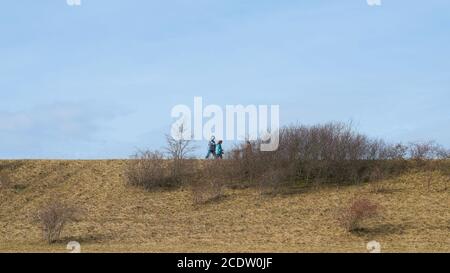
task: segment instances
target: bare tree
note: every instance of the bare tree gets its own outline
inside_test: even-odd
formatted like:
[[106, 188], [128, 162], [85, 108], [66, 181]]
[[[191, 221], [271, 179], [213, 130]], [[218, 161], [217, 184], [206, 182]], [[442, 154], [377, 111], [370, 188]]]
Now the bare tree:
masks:
[[166, 141], [167, 145], [164, 150], [168, 153], [170, 159], [177, 160], [182, 160], [188, 158], [191, 153], [197, 148], [193, 145], [191, 140], [186, 138], [186, 130], [183, 123], [179, 126], [175, 136], [170, 134], [166, 134]]
[[184, 124], [180, 124], [177, 131], [173, 134], [166, 134], [166, 145], [165, 150], [171, 160], [172, 168], [172, 175], [178, 179], [182, 179], [181, 178], [186, 166], [185, 160], [189, 158], [192, 152], [194, 152], [196, 148], [190, 138], [186, 137], [187, 132]]

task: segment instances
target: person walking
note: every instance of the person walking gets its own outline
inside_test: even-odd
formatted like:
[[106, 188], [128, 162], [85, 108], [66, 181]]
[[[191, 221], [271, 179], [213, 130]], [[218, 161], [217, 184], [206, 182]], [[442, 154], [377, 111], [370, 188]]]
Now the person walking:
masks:
[[206, 156], [205, 159], [207, 159], [212, 155], [215, 159], [216, 155], [216, 147], [215, 138], [216, 137], [212, 136], [208, 144], [208, 151]]
[[216, 152], [216, 158], [218, 159], [222, 159], [223, 157], [223, 150], [222, 145], [223, 141], [221, 140], [219, 140], [217, 146], [216, 144], [216, 149], [215, 154]]

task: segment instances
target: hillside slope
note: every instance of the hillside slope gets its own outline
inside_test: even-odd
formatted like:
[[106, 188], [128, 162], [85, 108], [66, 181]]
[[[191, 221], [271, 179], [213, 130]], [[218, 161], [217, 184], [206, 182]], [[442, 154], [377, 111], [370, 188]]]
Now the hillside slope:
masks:
[[[384, 252], [450, 252], [450, 197], [449, 178], [437, 172], [420, 173], [412, 172], [390, 180], [378, 182], [382, 190], [377, 193], [370, 184], [341, 187], [319, 187], [290, 195], [262, 196], [252, 189], [227, 190], [227, 195], [223, 200], [199, 206], [193, 206], [190, 191], [186, 189], [167, 192], [147, 192], [124, 184], [122, 174], [126, 161], [113, 160], [109, 161], [0, 161], [2, 175], [8, 174], [12, 181], [11, 186], [0, 188], [0, 252], [34, 252], [39, 251], [64, 252], [66, 243], [71, 240], [80, 241], [83, 252], [211, 252], [364, 252], [367, 241], [376, 240], [380, 242]], [[42, 240], [40, 229], [30, 222], [30, 218], [43, 203], [56, 196], [85, 210], [82, 221], [69, 225], [64, 231], [60, 242], [50, 246]], [[354, 196], [364, 196], [379, 202], [383, 208], [383, 218], [365, 222], [365, 229], [358, 233], [348, 233], [336, 224], [336, 210], [346, 204]]]

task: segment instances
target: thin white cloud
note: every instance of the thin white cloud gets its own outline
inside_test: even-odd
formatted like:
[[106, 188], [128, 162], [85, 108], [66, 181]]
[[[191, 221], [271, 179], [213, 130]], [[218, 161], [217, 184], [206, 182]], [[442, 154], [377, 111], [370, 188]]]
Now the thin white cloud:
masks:
[[24, 111], [10, 112], [0, 112], [0, 158], [19, 157], [34, 157], [42, 155], [62, 154], [68, 152], [80, 150], [84, 147], [89, 150], [90, 145], [106, 140], [97, 137], [97, 134], [107, 130], [106, 124], [117, 118], [127, 114], [127, 112], [117, 107], [104, 105], [91, 101], [84, 101], [82, 102], [65, 102], [42, 105]]

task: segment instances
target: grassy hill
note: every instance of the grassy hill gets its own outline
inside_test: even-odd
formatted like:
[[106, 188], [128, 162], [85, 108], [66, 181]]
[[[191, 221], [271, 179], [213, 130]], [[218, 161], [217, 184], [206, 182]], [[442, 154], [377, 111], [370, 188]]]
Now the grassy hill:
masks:
[[[104, 161], [0, 161], [0, 174], [10, 176], [11, 184], [0, 187], [0, 252], [65, 252], [66, 243], [73, 240], [81, 242], [83, 252], [289, 252], [366, 252], [366, 242], [373, 240], [380, 242], [383, 252], [450, 252], [450, 178], [438, 172], [410, 172], [395, 178], [374, 183], [348, 186], [327, 186], [307, 187], [298, 193], [271, 196], [259, 194], [255, 189], [227, 189], [225, 197], [219, 201], [194, 206], [189, 188], [170, 191], [150, 192], [124, 184], [123, 171], [127, 162], [123, 160]], [[84, 210], [81, 221], [67, 226], [59, 243], [48, 245], [42, 238], [40, 229], [29, 220], [42, 205], [52, 198], [60, 198]], [[347, 204], [354, 196], [363, 196], [378, 202], [382, 207], [382, 217], [364, 223], [364, 229], [350, 234], [337, 224], [335, 219], [338, 209]]]

